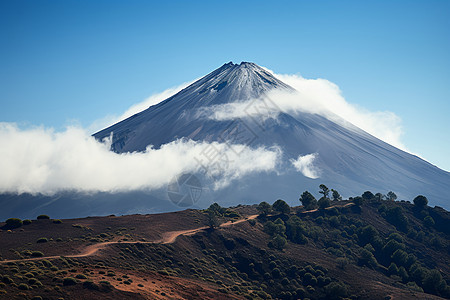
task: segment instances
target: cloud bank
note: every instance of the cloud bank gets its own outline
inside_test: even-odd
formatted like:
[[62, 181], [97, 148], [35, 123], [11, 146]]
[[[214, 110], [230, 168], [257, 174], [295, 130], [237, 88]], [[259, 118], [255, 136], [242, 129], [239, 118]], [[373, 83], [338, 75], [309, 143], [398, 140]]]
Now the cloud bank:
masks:
[[[110, 144], [108, 140], [102, 143], [97, 141], [81, 128], [69, 128], [63, 132], [55, 132], [51, 129], [42, 128], [22, 129], [11, 123], [0, 123], [0, 171], [0, 192], [35, 193], [52, 194], [61, 190], [94, 191], [102, 191], [113, 192], [135, 190], [150, 190], [165, 187], [173, 178], [181, 173], [190, 172], [204, 173], [208, 177], [214, 179], [214, 188], [224, 187], [233, 180], [254, 172], [268, 172], [275, 169], [280, 156], [279, 150], [260, 148], [252, 149], [242, 145], [233, 145], [233, 152], [226, 143], [212, 143], [178, 140], [164, 145], [159, 149], [154, 149], [150, 146], [143, 152], [118, 154], [109, 150]], [[220, 160], [212, 162], [204, 159], [204, 152], [212, 149], [220, 155]], [[236, 149], [240, 151], [236, 156]]]
[[[392, 145], [404, 150], [406, 149], [405, 145], [401, 142], [401, 138], [403, 131], [401, 124], [401, 118], [394, 113], [389, 111], [377, 111], [373, 112], [346, 101], [339, 87], [335, 84], [325, 79], [308, 79], [304, 78], [299, 75], [290, 75], [276, 74], [272, 72], [274, 76], [291, 86], [299, 92], [295, 106], [300, 110], [320, 114], [345, 126], [345, 121], [349, 122], [380, 139]], [[288, 102], [294, 102], [294, 98], [293, 100]]]
[[[232, 181], [253, 172], [267, 172], [275, 170], [281, 156], [281, 150], [276, 148], [262, 148], [252, 149], [242, 145], [233, 145], [233, 151], [225, 144], [178, 140], [156, 149], [149, 146], [145, 152], [119, 154], [109, 151], [108, 141], [101, 143], [92, 138], [88, 132], [94, 132], [131, 116], [170, 97], [193, 82], [189, 82], [154, 95], [132, 106], [119, 116], [108, 116], [95, 122], [86, 130], [72, 126], [63, 132], [56, 132], [52, 129], [44, 128], [21, 129], [12, 123], [0, 123], [0, 192], [33, 193], [51, 194], [63, 190], [119, 192], [118, 191], [158, 189], [164, 187], [177, 175], [187, 172], [201, 172], [213, 180], [213, 189], [219, 189], [227, 185]], [[298, 75], [273, 74], [278, 78], [298, 91], [293, 94], [274, 90], [263, 99], [253, 99], [249, 101], [231, 103], [200, 109], [197, 115], [217, 120], [226, 120], [250, 116], [254, 117], [256, 112], [263, 118], [276, 118], [280, 111], [289, 113], [304, 112], [319, 114], [350, 128], [348, 122], [397, 147], [406, 149], [400, 140], [402, 131], [400, 118], [391, 112], [372, 112], [347, 102], [338, 86], [326, 79], [306, 79]], [[297, 171], [310, 178], [318, 178], [321, 172], [314, 164], [318, 154], [312, 153], [290, 161]], [[201, 162], [202, 153], [211, 147], [220, 153], [221, 161], [212, 163], [205, 167]], [[257, 111], [252, 110], [256, 101], [263, 102], [258, 107], [267, 108]]]
[[[325, 79], [306, 79], [298, 75], [289, 75], [273, 74], [279, 79], [294, 88], [297, 91], [289, 92], [282, 90], [273, 90], [263, 97], [263, 98], [224, 104], [199, 109], [198, 113], [198, 117], [204, 117], [220, 121], [229, 120], [237, 118], [255, 117], [256, 114], [263, 119], [272, 118], [276, 118], [279, 112], [285, 112], [291, 114], [298, 112], [305, 112], [321, 115], [339, 124], [351, 129], [355, 129], [352, 124], [374, 136], [400, 149], [407, 150], [401, 141], [401, 137], [403, 133], [400, 117], [392, 112], [386, 111], [380, 111], [372, 112], [346, 101], [337, 85]], [[251, 108], [253, 107], [260, 107], [258, 111]]]
[[313, 165], [314, 161], [318, 156], [318, 154], [316, 153], [311, 153], [313, 154], [309, 154], [302, 156], [300, 154], [296, 160], [292, 159], [290, 161], [297, 171], [302, 173], [304, 176], [309, 178], [316, 179], [320, 177], [320, 169], [317, 167]]

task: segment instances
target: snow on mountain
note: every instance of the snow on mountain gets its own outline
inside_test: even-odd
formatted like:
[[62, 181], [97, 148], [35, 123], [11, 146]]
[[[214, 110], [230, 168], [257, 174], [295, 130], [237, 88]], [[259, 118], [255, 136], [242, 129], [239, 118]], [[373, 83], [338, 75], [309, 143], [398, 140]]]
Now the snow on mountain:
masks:
[[[222, 204], [255, 203], [264, 200], [269, 201], [282, 198], [293, 204], [298, 204], [298, 196], [305, 190], [316, 191], [321, 182], [347, 196], [359, 195], [366, 190], [385, 193], [392, 189], [402, 199], [411, 200], [418, 194], [425, 194], [432, 204], [449, 207], [445, 192], [450, 183], [450, 174], [415, 156], [398, 149], [345, 122], [336, 122], [324, 116], [303, 111], [283, 110], [281, 104], [282, 98], [272, 97], [274, 91], [287, 94], [296, 92], [292, 88], [276, 78], [270, 73], [253, 63], [243, 62], [237, 65], [230, 62], [202, 78], [173, 96], [133, 116], [94, 134], [99, 141], [113, 134], [112, 150], [118, 153], [144, 151], [149, 144], [158, 147], [181, 138], [210, 142], [215, 141], [229, 143], [231, 148], [235, 144], [243, 144], [250, 147], [279, 147], [282, 152], [282, 158], [276, 172], [250, 175], [233, 182], [227, 187], [215, 189], [205, 182], [205, 191], [202, 205], [216, 201]], [[159, 170], [148, 170], [155, 173]]]

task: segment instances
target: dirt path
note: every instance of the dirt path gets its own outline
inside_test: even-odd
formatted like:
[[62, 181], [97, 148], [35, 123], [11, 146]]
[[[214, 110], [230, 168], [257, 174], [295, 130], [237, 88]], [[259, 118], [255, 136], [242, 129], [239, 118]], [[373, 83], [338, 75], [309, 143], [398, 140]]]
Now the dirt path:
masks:
[[[350, 202], [352, 203], [348, 203], [342, 206], [340, 205], [330, 206], [325, 208], [325, 210], [329, 210], [335, 207], [346, 207], [354, 205], [354, 203]], [[314, 210], [310, 210], [301, 212], [302, 214], [315, 212], [319, 210], [317, 209], [312, 209]]]
[[[64, 255], [64, 257], [71, 258], [77, 258], [91, 256], [101, 249], [103, 249], [108, 246], [114, 244], [169, 244], [174, 243], [179, 236], [183, 235], [187, 236], [195, 234], [201, 231], [209, 228], [209, 226], [205, 226], [197, 228], [187, 230], [177, 231], [172, 231], [166, 232], [162, 234], [162, 239], [148, 242], [140, 241], [112, 241], [99, 243], [87, 246], [78, 254], [68, 255]], [[18, 262], [39, 260], [46, 259], [56, 259], [62, 256], [53, 256], [37, 257], [24, 259], [6, 260], [0, 261], [0, 264], [4, 264], [10, 262]], [[252, 215], [234, 222], [230, 221], [220, 224], [219, 227], [227, 227], [244, 222], [251, 219], [255, 219], [258, 215]]]

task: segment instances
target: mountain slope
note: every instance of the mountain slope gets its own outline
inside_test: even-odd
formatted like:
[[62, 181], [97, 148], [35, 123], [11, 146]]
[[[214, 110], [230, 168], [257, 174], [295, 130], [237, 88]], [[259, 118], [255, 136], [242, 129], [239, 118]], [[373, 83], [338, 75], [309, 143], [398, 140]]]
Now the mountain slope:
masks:
[[[15, 229], [0, 221], [0, 299], [31, 299], [37, 295], [45, 299], [132, 299], [299, 299], [441, 299], [450, 297], [450, 271], [448, 250], [450, 213], [440, 208], [420, 207], [411, 204], [373, 198], [359, 206], [347, 201], [338, 201], [326, 209], [306, 211], [303, 207], [292, 207], [283, 214], [274, 211], [268, 215], [258, 215], [257, 206], [241, 206], [227, 209], [215, 205], [206, 210], [188, 210], [163, 214], [93, 217], [79, 219], [47, 220], [34, 220]], [[208, 226], [211, 213], [215, 215], [217, 221], [215, 229]], [[404, 218], [390, 218], [395, 211]], [[424, 216], [434, 219], [435, 223], [430, 224]]]
[[[233, 129], [243, 132], [251, 143], [246, 144], [251, 147], [265, 146], [263, 147], [279, 146], [283, 152], [283, 159], [277, 174], [261, 174], [250, 176], [233, 183], [231, 187], [207, 194], [207, 201], [217, 201], [226, 205], [237, 204], [241, 200], [250, 203], [264, 197], [275, 197], [281, 193], [289, 203], [294, 203], [302, 190], [309, 189], [314, 191], [321, 182], [338, 190], [345, 195], [360, 193], [366, 190], [385, 193], [389, 190], [396, 192], [401, 198], [409, 200], [419, 193], [425, 193], [433, 204], [449, 206], [444, 191], [450, 184], [450, 174], [417, 157], [396, 148], [351, 125], [343, 126], [320, 115], [300, 112], [294, 114], [280, 112], [276, 118], [255, 119], [250, 113], [240, 118], [219, 120], [202, 116], [201, 112], [207, 109], [212, 111], [221, 105], [246, 101], [263, 97], [273, 90], [293, 91], [293, 89], [256, 64], [244, 62], [238, 65], [229, 62], [168, 99], [95, 134], [96, 139], [101, 140], [113, 134], [112, 149], [119, 153], [145, 150], [149, 144], [157, 148], [164, 144], [180, 138], [185, 138], [200, 141], [216, 141], [223, 142]], [[321, 175], [316, 179], [308, 178], [294, 169], [289, 161], [308, 154], [316, 154], [314, 166]], [[235, 202], [228, 202], [232, 196]]]

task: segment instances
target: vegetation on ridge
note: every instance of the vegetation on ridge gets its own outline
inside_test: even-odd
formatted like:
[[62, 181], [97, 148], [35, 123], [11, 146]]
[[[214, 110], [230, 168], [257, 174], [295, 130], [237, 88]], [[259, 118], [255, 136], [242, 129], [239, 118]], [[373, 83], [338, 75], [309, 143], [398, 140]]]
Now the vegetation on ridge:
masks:
[[[442, 208], [429, 206], [426, 197], [418, 196], [411, 202], [397, 200], [394, 192], [386, 194], [367, 192], [344, 201], [337, 191], [321, 184], [319, 188], [321, 196], [318, 200], [309, 192], [303, 192], [299, 199], [302, 206], [292, 207], [279, 198], [272, 205], [264, 201], [257, 205], [224, 208], [215, 203], [205, 210], [194, 210], [158, 215], [109, 216], [55, 222], [40, 218], [23, 226], [16, 220], [5, 222], [0, 235], [0, 258], [20, 260], [0, 263], [0, 298], [15, 299], [89, 298], [154, 299], [178, 298], [223, 299], [384, 299], [408, 297], [438, 299], [438, 297], [450, 298], [448, 260], [450, 221], [449, 213]], [[116, 243], [83, 257], [63, 257], [81, 248], [108, 242]], [[166, 233], [190, 230], [191, 234], [179, 237], [171, 243], [163, 244], [158, 242]]]

